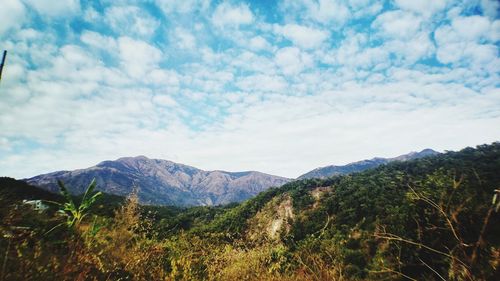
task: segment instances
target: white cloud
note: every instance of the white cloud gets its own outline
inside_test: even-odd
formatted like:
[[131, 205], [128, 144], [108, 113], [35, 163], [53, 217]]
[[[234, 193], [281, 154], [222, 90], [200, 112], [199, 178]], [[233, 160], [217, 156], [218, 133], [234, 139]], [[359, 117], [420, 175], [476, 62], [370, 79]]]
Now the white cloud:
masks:
[[395, 0], [395, 5], [402, 9], [421, 14], [427, 17], [433, 16], [434, 14], [444, 10], [450, 1], [448, 0], [421, 0], [417, 1], [411, 0]]
[[306, 53], [302, 52], [298, 48], [294, 47], [284, 47], [286, 48], [279, 49], [276, 53], [275, 60], [276, 64], [280, 67], [285, 75], [297, 75], [305, 69], [312, 66], [313, 62], [311, 56]]
[[349, 6], [352, 12], [352, 16], [355, 18], [369, 17], [378, 14], [383, 8], [383, 4], [381, 1], [371, 0], [349, 0]]
[[168, 87], [171, 91], [173, 89], [178, 90], [178, 89], [180, 82], [181, 77], [178, 73], [172, 70], [156, 69], [155, 69], [150, 72], [146, 78], [146, 82], [153, 84], [152, 85], [164, 86]]
[[80, 0], [61, 0], [57, 1], [47, 0], [24, 0], [27, 6], [35, 9], [39, 14], [43, 16], [56, 17], [68, 17], [80, 12]]
[[174, 13], [184, 14], [191, 13], [197, 10], [202, 11], [207, 10], [210, 4], [210, 0], [155, 0], [156, 5], [168, 16]]
[[83, 19], [86, 21], [91, 23], [96, 22], [101, 19], [101, 14], [91, 7], [89, 7], [83, 11]]
[[419, 32], [410, 38], [406, 40], [395, 40], [389, 41], [384, 44], [383, 48], [388, 52], [392, 53], [396, 57], [396, 61], [401, 63], [405, 63], [411, 65], [418, 61], [418, 60], [431, 57], [435, 52], [435, 47], [429, 36], [426, 32]]
[[498, 21], [491, 22], [488, 18], [480, 16], [471, 16], [467, 17], [458, 17], [454, 18], [451, 24], [442, 26], [437, 29], [434, 36], [437, 44], [437, 58], [444, 63], [457, 63], [461, 62], [465, 63], [472, 62], [476, 65], [487, 65], [498, 61], [498, 48], [493, 44], [498, 40], [500, 35], [498, 31]]
[[488, 18], [480, 16], [471, 16], [467, 17], [460, 17], [453, 19], [452, 26], [456, 35], [458, 35], [461, 40], [474, 40], [489, 39], [493, 41], [498, 40], [500, 35], [498, 32], [500, 30], [493, 30], [492, 25]]
[[261, 73], [272, 75], [276, 73], [276, 67], [274, 61], [270, 58], [266, 56], [256, 54], [256, 53], [245, 51], [230, 60], [230, 65], [235, 68], [243, 71], [247, 71]]
[[481, 0], [481, 6], [484, 14], [489, 17], [493, 19], [496, 19], [498, 15], [500, 8], [500, 2], [499, 2], [495, 0]]
[[[282, 95], [288, 88], [288, 82], [280, 76], [250, 75], [238, 80], [237, 85], [252, 95], [241, 94], [240, 103], [231, 106], [232, 114], [219, 123], [201, 132], [193, 132], [172, 118], [161, 118], [166, 111], [156, 109], [155, 104], [168, 107], [177, 107], [170, 95], [152, 95], [151, 91], [138, 89], [104, 89], [104, 93], [89, 100], [67, 101], [67, 90], [74, 91], [77, 86], [55, 87], [39, 86], [54, 96], [34, 99], [29, 107], [24, 106], [0, 116], [0, 125], [9, 130], [3, 130], [0, 137], [7, 140], [23, 131], [30, 132], [32, 139], [38, 139], [42, 134], [51, 137], [66, 131], [62, 149], [54, 150], [45, 148], [0, 159], [3, 172], [11, 176], [29, 176], [58, 169], [75, 169], [93, 165], [105, 159], [114, 159], [122, 156], [143, 154], [156, 158], [165, 158], [207, 169], [244, 170], [257, 170], [280, 175], [294, 177], [318, 166], [343, 163], [376, 156], [392, 156], [427, 147], [438, 149], [457, 149], [469, 145], [496, 140], [499, 136], [494, 128], [499, 121], [499, 117], [477, 118], [483, 112], [493, 111], [500, 100], [500, 92], [477, 93], [462, 85], [436, 81], [430, 83], [425, 79], [437, 79], [425, 73], [415, 71], [409, 74], [393, 74], [394, 82], [382, 84], [345, 83], [336, 90], [318, 91], [316, 95], [297, 97]], [[68, 45], [63, 53], [68, 62], [84, 66], [85, 57], [79, 49]], [[166, 129], [157, 129], [160, 119], [171, 121]], [[336, 74], [323, 76], [319, 80], [334, 83]], [[30, 158], [35, 164], [26, 168], [21, 164]], [[18, 121], [14, 122], [8, 116], [18, 116]], [[454, 74], [443, 73], [442, 80]], [[216, 74], [227, 81], [227, 74]], [[394, 131], [399, 135], [395, 142]], [[373, 138], [380, 140], [375, 143], [371, 142]], [[470, 133], [463, 136], [463, 130]], [[5, 110], [0, 101], [0, 109]], [[34, 124], [38, 130], [31, 129]]]
[[111, 37], [105, 36], [99, 33], [91, 31], [87, 30], [83, 31], [80, 37], [81, 41], [86, 44], [93, 47], [94, 48], [98, 48], [111, 51], [112, 50], [116, 50], [117, 48], [117, 43], [115, 39]]
[[122, 66], [132, 78], [140, 79], [149, 71], [155, 68], [162, 58], [163, 54], [159, 49], [143, 41], [133, 39], [129, 37], [120, 37], [118, 40], [118, 48]]
[[[496, 3], [481, 1], [485, 16], [465, 16], [479, 0], [471, 4], [457, 3], [441, 9], [442, 2], [394, 2], [401, 10], [386, 9], [372, 25], [345, 25], [362, 17], [364, 24], [382, 11], [381, 2], [370, 0], [328, 1], [299, 0], [283, 2], [277, 11], [250, 10], [256, 6], [232, 1], [212, 3], [207, 0], [159, 0], [155, 2], [164, 14], [156, 18], [137, 1], [105, 1], [98, 11], [85, 4], [82, 15], [87, 31], [78, 29], [66, 19], [51, 19], [38, 26], [29, 20], [32, 15], [39, 16], [18, 1], [8, 0], [0, 10], [2, 46], [10, 51], [7, 70], [1, 84], [0, 117], [0, 171], [3, 175], [23, 177], [56, 170], [82, 168], [109, 159], [140, 154], [173, 160], [206, 169], [255, 170], [293, 177], [321, 165], [341, 164], [375, 156], [392, 156], [427, 147], [438, 149], [455, 149], [499, 139], [500, 110], [498, 41], [500, 22], [492, 16]], [[435, 55], [439, 61], [451, 64], [444, 66], [418, 61]], [[67, 8], [67, 16], [76, 16], [78, 9]], [[101, 28], [106, 21], [114, 30]], [[284, 12], [275, 20], [272, 13]], [[54, 6], [70, 2], [53, 2]], [[179, 49], [197, 50], [186, 53]], [[426, 12], [422, 3], [429, 4]]]
[[179, 48], [184, 49], [190, 50], [195, 48], [196, 46], [196, 37], [191, 34], [189, 30], [179, 27], [178, 27], [174, 30], [176, 42]]
[[[250, 107], [242, 108], [237, 115], [229, 117], [221, 129], [208, 130], [195, 138], [192, 146], [204, 147], [178, 156], [185, 161], [203, 168], [236, 170], [257, 169], [292, 177], [321, 165], [340, 164], [376, 156], [394, 156], [410, 151], [430, 147], [440, 150], [450, 146], [456, 148], [486, 140], [493, 141], [499, 134], [491, 131], [485, 134], [482, 130], [492, 127], [500, 119], [478, 120], [465, 117], [477, 114], [476, 110], [467, 109], [470, 102], [476, 103], [480, 100], [486, 101], [483, 96], [460, 87], [443, 86], [435, 89], [425, 87], [421, 83], [407, 83], [383, 85], [373, 85], [346, 87], [344, 90], [306, 97], [283, 97], [257, 103]], [[412, 105], [413, 99], [410, 93], [425, 100], [425, 95], [432, 90], [461, 101], [455, 106], [448, 106], [445, 98], [439, 104], [430, 104], [416, 108]], [[474, 133], [463, 136], [463, 130], [470, 130]], [[393, 132], [398, 132], [397, 140], [393, 138]], [[378, 140], [375, 144], [371, 141], [374, 137]], [[457, 124], [457, 115], [460, 120]]]
[[20, 28], [22, 24], [25, 20], [25, 9], [23, 4], [18, 0], [6, 0], [1, 4], [0, 13], [1, 24], [0, 25], [0, 37], [9, 30], [14, 29]]
[[6, 138], [0, 138], [0, 150], [10, 151], [12, 147], [11, 148], [11, 144], [10, 141]]
[[317, 5], [310, 8], [311, 17], [319, 22], [324, 23], [334, 22], [335, 23], [342, 24], [346, 22], [350, 15], [349, 9], [344, 5], [342, 1], [319, 0]]
[[403, 39], [403, 40], [411, 38], [414, 35], [419, 31], [422, 20], [418, 17], [411, 13], [399, 11], [391, 11], [378, 15], [372, 24], [372, 28], [378, 29], [379, 34], [385, 37], [392, 38]]
[[72, 45], [64, 45], [60, 50], [61, 57], [65, 59], [65, 60], [68, 65], [73, 65], [76, 67], [88, 66], [92, 64], [93, 61], [89, 60], [89, 55], [85, 50], [78, 46]]
[[437, 59], [443, 63], [457, 63], [461, 62], [468, 63], [472, 62], [475, 64], [488, 64], [492, 62], [498, 63], [498, 49], [495, 45], [487, 44], [483, 44], [469, 43], [466, 42], [462, 43], [452, 43], [440, 46], [437, 52]]
[[232, 5], [226, 2], [223, 2], [217, 6], [212, 16], [212, 22], [215, 26], [220, 28], [229, 26], [233, 26], [246, 25], [252, 23], [254, 19], [253, 13], [246, 4]]
[[143, 37], [148, 37], [153, 35], [160, 25], [159, 21], [145, 11], [135, 6], [120, 6], [116, 7], [112, 7], [105, 10], [105, 21], [116, 33], [124, 35], [135, 35]]
[[264, 38], [261, 36], [256, 36], [252, 38], [251, 38], [249, 42], [249, 48], [256, 51], [265, 50], [267, 50], [271, 48], [271, 46], [269, 42]]
[[[425, 21], [422, 17], [417, 15], [410, 11], [395, 10], [386, 12], [381, 14], [372, 22], [371, 27], [376, 31], [375, 38], [384, 40], [379, 49], [383, 49], [386, 54], [394, 56], [392, 62], [398, 64], [402, 63], [411, 65], [422, 59], [431, 57], [435, 52], [435, 47], [430, 37], [431, 29], [429, 23]], [[409, 10], [416, 9], [421, 6], [415, 5], [404, 2], [405, 7]]]
[[295, 24], [288, 24], [282, 27], [277, 28], [286, 38], [290, 40], [296, 45], [302, 48], [309, 49], [317, 47], [323, 43], [329, 36], [328, 32], [308, 27]]
[[339, 48], [332, 50], [325, 56], [321, 57], [326, 63], [340, 65], [352, 68], [370, 69], [373, 70], [377, 65], [386, 64], [389, 60], [389, 50], [382, 47], [367, 47], [368, 38], [365, 34], [357, 33], [355, 34], [351, 34], [344, 40], [342, 42]]
[[251, 92], [257, 92], [261, 91], [266, 92], [281, 92], [285, 90], [287, 86], [287, 82], [283, 77], [275, 75], [273, 76], [258, 74], [252, 75], [241, 78], [235, 83], [241, 90]]
[[330, 25], [332, 27], [337, 30], [343, 26], [347, 22], [351, 15], [350, 11], [346, 4], [342, 1], [333, 0], [321, 0], [317, 1], [307, 0], [284, 0], [281, 4], [283, 10], [287, 17], [296, 18], [300, 18], [318, 23]]
[[234, 77], [233, 73], [226, 71], [218, 71], [212, 68], [205, 66], [194, 66], [189, 75], [185, 75], [183, 78], [185, 83], [187, 83], [192, 87], [196, 89], [205, 93], [211, 93], [215, 92], [224, 91], [224, 86], [228, 83], [232, 81]]
[[153, 98], [153, 102], [161, 106], [163, 106], [172, 107], [177, 106], [177, 102], [171, 97], [167, 95], [155, 95]]

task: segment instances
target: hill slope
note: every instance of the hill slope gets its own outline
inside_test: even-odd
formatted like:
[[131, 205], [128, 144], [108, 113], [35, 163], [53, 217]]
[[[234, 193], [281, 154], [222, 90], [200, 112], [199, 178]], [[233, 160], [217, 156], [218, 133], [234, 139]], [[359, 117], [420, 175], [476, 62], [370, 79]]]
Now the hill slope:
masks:
[[[205, 222], [189, 227], [192, 234], [210, 238], [207, 233], [218, 233], [244, 241], [252, 245], [267, 245], [271, 251], [279, 251], [286, 262], [274, 266], [287, 267], [299, 260], [306, 269], [299, 267], [298, 271], [305, 270], [311, 274], [308, 278], [314, 279], [319, 275], [326, 280], [400, 280], [402, 275], [417, 280], [442, 280], [442, 276], [448, 276], [450, 280], [497, 280], [500, 276], [500, 226], [499, 200], [492, 204], [492, 198], [500, 184], [500, 142], [466, 149], [403, 162], [395, 162], [362, 172], [323, 179], [306, 179], [288, 183], [279, 188], [271, 189], [218, 215], [209, 223]], [[251, 265], [254, 251], [261, 251], [261, 246], [253, 247], [241, 258]]]
[[50, 191], [58, 191], [57, 180], [61, 180], [66, 183], [72, 193], [79, 195], [92, 179], [96, 178], [98, 189], [110, 194], [128, 195], [136, 186], [141, 203], [150, 204], [185, 206], [194, 205], [215, 205], [243, 201], [273, 186], [279, 186], [290, 181], [289, 179], [253, 171], [243, 172], [205, 171], [189, 166], [165, 160], [152, 159], [142, 156], [121, 158], [115, 161], [104, 161], [93, 167], [72, 171], [60, 171], [41, 175], [25, 180], [30, 184], [41, 187]]
[[297, 179], [321, 178], [325, 178], [337, 175], [341, 175], [364, 171], [365, 170], [377, 167], [381, 165], [396, 161], [406, 161], [439, 154], [439, 153], [431, 149], [425, 149], [419, 152], [413, 152], [396, 157], [392, 158], [376, 158], [350, 163], [346, 165], [338, 166], [333, 165], [317, 168], [302, 175]]

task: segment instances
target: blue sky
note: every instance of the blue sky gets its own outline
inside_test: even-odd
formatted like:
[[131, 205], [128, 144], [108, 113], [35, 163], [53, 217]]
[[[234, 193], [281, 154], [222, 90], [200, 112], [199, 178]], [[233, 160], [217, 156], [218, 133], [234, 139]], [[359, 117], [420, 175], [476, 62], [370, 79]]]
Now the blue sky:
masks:
[[152, 0], [148, 1], [4, 0], [0, 12], [0, 48], [9, 52], [0, 87], [0, 176], [27, 177], [54, 170], [84, 168], [107, 159], [139, 155], [172, 160], [205, 169], [255, 170], [294, 178], [318, 166], [346, 163], [376, 156], [389, 157], [429, 147], [438, 150], [452, 150], [500, 140], [499, 40], [500, 36], [499, 2], [485, 0], [469, 1], [404, 0], [384, 1], [357, 0], [345, 1], [327, 0], [266, 1]]

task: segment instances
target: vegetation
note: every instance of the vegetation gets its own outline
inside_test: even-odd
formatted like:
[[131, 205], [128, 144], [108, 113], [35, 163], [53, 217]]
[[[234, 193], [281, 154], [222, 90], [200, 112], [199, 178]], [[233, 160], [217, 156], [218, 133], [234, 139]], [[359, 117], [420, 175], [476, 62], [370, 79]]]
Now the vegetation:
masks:
[[95, 179], [93, 179], [87, 188], [79, 204], [75, 203], [72, 197], [62, 181], [58, 181], [58, 186], [59, 184], [61, 194], [64, 198], [65, 202], [61, 203], [52, 201], [47, 201], [59, 206], [59, 212], [67, 217], [66, 224], [69, 227], [78, 226], [86, 215], [88, 210], [92, 205], [102, 194], [100, 191], [92, 195], [94, 188], [95, 190], [96, 184]]
[[405, 162], [397, 162], [355, 174], [324, 179], [310, 179], [297, 181], [266, 191], [243, 203], [216, 207], [179, 208], [175, 207], [140, 206], [134, 193], [127, 198], [105, 195], [91, 203], [73, 206], [87, 206], [80, 220], [71, 227], [47, 231], [68, 219], [59, 215], [54, 206], [43, 212], [38, 212], [21, 203], [22, 199], [42, 199], [59, 202], [88, 202], [92, 191], [82, 197], [56, 196], [11, 179], [0, 178], [0, 214], [2, 218], [0, 252], [3, 256], [1, 278], [5, 280], [285, 280], [500, 280], [500, 160], [500, 142]]

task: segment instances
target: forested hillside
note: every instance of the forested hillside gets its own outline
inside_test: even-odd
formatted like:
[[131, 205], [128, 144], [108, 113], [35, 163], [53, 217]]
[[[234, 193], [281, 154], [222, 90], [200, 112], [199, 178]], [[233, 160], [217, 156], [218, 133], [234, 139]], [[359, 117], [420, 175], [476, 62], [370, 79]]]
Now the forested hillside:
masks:
[[[500, 280], [500, 203], [497, 195], [500, 187], [500, 142], [405, 162], [395, 162], [356, 174], [320, 179], [309, 179], [291, 182], [279, 188], [272, 188], [245, 202], [219, 207], [205, 207], [183, 208], [140, 206], [133, 195], [126, 200], [118, 197], [101, 196], [91, 205], [81, 223], [72, 225], [65, 224], [67, 217], [50, 212], [39, 213], [24, 207], [13, 208], [14, 201], [2, 196], [2, 203], [11, 207], [2, 211], [2, 234], [0, 252], [6, 256], [2, 277], [9, 280], [220, 280]], [[2, 180], [2, 190], [11, 190], [10, 183]], [[67, 197], [54, 198], [64, 203]], [[75, 198], [76, 205], [84, 198]]]

